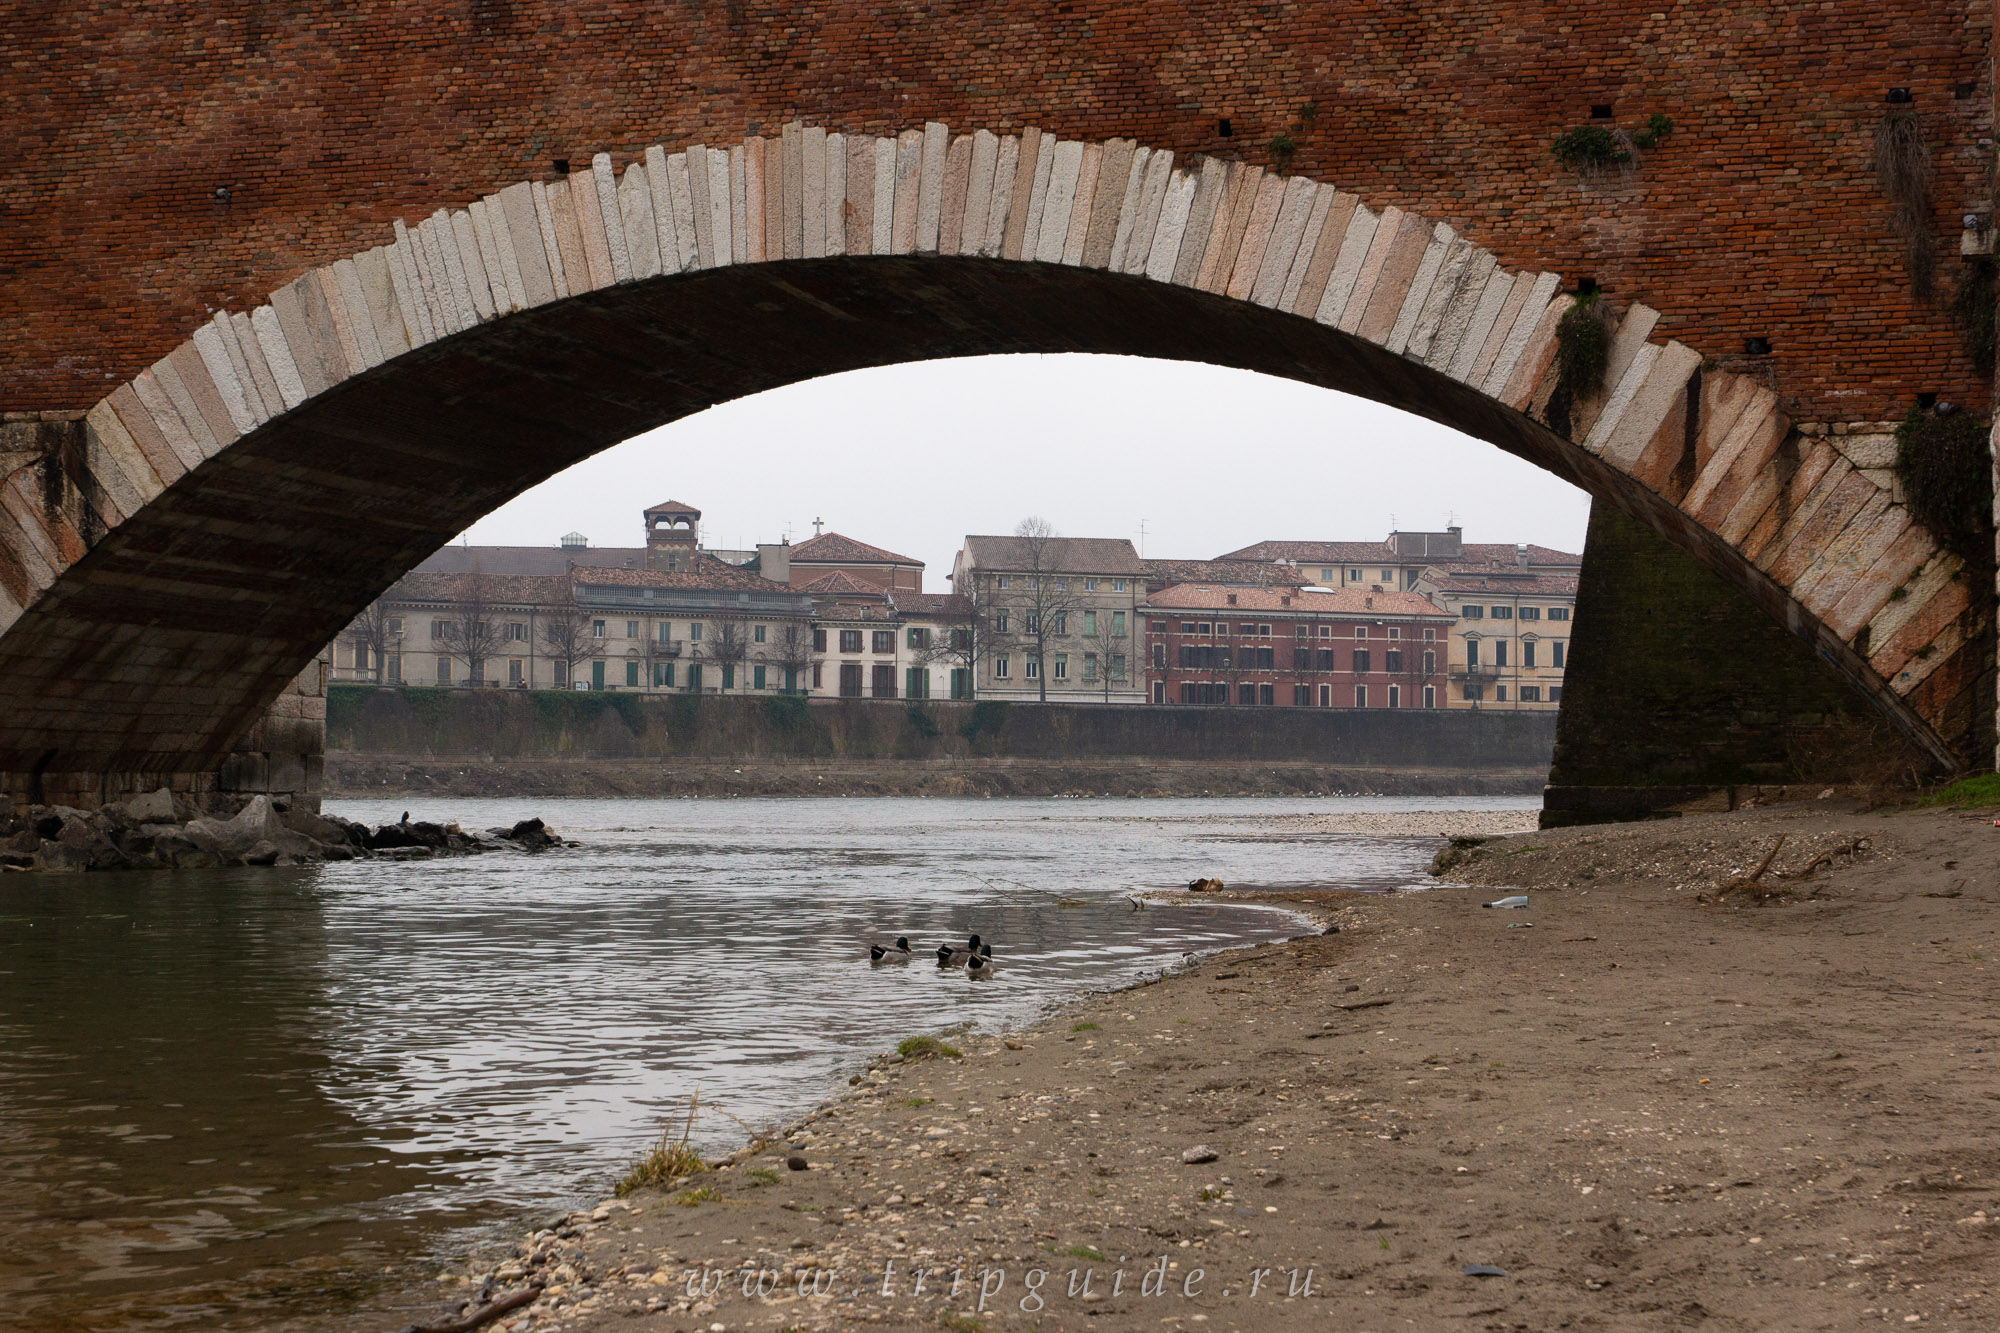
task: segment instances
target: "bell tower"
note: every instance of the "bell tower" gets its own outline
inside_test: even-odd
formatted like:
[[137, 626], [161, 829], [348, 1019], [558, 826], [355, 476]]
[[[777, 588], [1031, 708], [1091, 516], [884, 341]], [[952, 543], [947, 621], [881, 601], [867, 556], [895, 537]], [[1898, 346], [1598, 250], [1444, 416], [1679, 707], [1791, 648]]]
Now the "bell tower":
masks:
[[655, 570], [688, 572], [693, 570], [698, 549], [700, 509], [673, 500], [645, 509], [647, 567]]

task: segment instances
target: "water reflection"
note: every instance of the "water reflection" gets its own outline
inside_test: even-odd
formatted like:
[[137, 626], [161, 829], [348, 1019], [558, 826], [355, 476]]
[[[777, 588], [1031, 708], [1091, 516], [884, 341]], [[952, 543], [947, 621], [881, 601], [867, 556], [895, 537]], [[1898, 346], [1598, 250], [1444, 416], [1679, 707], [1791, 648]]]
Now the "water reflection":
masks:
[[[1290, 932], [1284, 917], [1230, 908], [1130, 909], [1124, 894], [1212, 873], [1233, 881], [1338, 883], [1359, 889], [1412, 882], [1430, 845], [1407, 839], [1259, 837], [1256, 813], [1352, 807], [1350, 802], [820, 800], [697, 802], [441, 802], [412, 813], [484, 826], [539, 813], [587, 845], [538, 857], [335, 865], [314, 869], [8, 879], [0, 884], [0, 1307], [19, 1328], [264, 1327], [356, 1307], [389, 1269], [461, 1246], [472, 1235], [597, 1193], [690, 1090], [750, 1125], [788, 1118], [827, 1093], [844, 1065], [903, 1036], [962, 1022], [991, 1027], [1017, 1022], [1078, 987], [1113, 985], [1197, 951]], [[865, 940], [905, 933], [922, 948], [976, 929], [995, 942], [998, 977], [981, 984], [927, 961], [870, 969]], [[722, 1117], [700, 1126], [711, 1148], [737, 1141], [742, 1130]], [[401, 803], [338, 805], [353, 817], [394, 820]]]

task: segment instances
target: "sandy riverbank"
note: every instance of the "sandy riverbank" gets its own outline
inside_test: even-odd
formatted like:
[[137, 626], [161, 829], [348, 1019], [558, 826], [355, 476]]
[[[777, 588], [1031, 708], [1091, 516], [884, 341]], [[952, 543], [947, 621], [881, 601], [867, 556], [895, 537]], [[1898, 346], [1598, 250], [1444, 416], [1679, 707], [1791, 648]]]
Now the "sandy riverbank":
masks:
[[[1339, 931], [1206, 962], [1182, 977], [1085, 1002], [1025, 1033], [962, 1039], [963, 1056], [887, 1065], [793, 1131], [709, 1175], [612, 1203], [525, 1243], [496, 1288], [542, 1274], [552, 1285], [504, 1327], [525, 1329], [1164, 1328], [1616, 1327], [1843, 1328], [1881, 1322], [1964, 1329], [1992, 1326], [2000, 1208], [2000, 1151], [1991, 1142], [2000, 1042], [1994, 1011], [2000, 836], [1989, 815], [1869, 814], [1813, 807], [1498, 838], [1454, 872], [1460, 882], [1390, 899], [1304, 895]], [[1787, 840], [1773, 864], [1789, 894], [1765, 903], [1715, 890], [1756, 866], [1781, 831]], [[1532, 911], [1482, 910], [1499, 888], [1526, 885]], [[461, 1301], [475, 1288], [471, 1274], [440, 1293]]]

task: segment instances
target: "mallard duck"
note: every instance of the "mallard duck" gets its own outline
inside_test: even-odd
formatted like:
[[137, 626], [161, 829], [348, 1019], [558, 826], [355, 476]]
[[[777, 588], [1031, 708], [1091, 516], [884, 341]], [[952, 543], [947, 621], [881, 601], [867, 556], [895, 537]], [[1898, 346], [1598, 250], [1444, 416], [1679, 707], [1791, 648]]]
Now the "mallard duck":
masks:
[[941, 943], [937, 951], [938, 964], [942, 967], [959, 966], [965, 965], [969, 958], [978, 954], [981, 944], [981, 937], [976, 933], [972, 933], [967, 946], [959, 947]]
[[869, 949], [869, 958], [872, 963], [909, 961], [912, 955], [907, 937], [898, 936], [893, 945], [870, 944]]
[[990, 945], [982, 945], [979, 952], [968, 956], [965, 964], [968, 976], [974, 979], [990, 979], [993, 974], [992, 951]]

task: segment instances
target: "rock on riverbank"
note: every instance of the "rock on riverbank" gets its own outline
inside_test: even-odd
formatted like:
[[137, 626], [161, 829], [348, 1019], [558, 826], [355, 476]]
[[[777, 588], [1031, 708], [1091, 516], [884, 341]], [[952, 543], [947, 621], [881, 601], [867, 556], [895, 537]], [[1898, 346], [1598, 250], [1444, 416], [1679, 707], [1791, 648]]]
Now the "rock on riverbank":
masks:
[[539, 819], [468, 834], [457, 825], [405, 820], [371, 830], [365, 824], [317, 813], [262, 794], [252, 798], [230, 817], [202, 816], [187, 798], [163, 789], [89, 812], [62, 806], [30, 806], [25, 814], [0, 816], [0, 871], [76, 872], [139, 869], [194, 869], [249, 865], [293, 865], [379, 856], [400, 859], [506, 850], [536, 852], [565, 843]]

